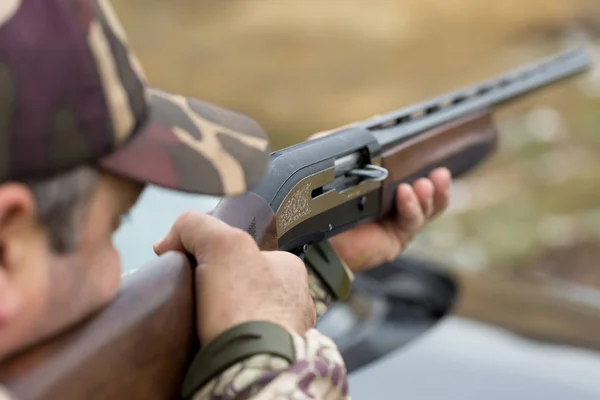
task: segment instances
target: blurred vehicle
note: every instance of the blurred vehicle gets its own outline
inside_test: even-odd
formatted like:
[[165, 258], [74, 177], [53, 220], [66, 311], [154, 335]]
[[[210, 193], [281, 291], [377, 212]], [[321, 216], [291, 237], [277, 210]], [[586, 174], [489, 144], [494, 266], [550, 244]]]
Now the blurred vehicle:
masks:
[[[350, 373], [349, 381], [352, 399], [456, 399], [523, 400], [540, 399], [551, 400], [566, 399], [591, 400], [600, 398], [600, 345], [594, 339], [593, 327], [600, 328], [600, 302], [573, 295], [572, 288], [542, 284], [526, 286], [515, 281], [496, 281], [491, 277], [472, 280], [422, 258], [403, 257], [357, 277], [353, 293], [347, 301], [334, 305], [320, 321], [317, 327], [335, 340], [344, 356]], [[129, 219], [114, 237], [128, 272], [153, 258], [152, 244], [168, 231], [171, 223], [181, 212], [193, 209], [206, 212], [215, 206], [218, 199], [182, 194], [151, 187], [144, 192]]]
[[[453, 313], [453, 305], [460, 300], [461, 292], [454, 279], [440, 267], [419, 259], [400, 258], [395, 261], [358, 277], [356, 297], [360, 297], [360, 307], [353, 306], [353, 301], [336, 305], [320, 322], [321, 330], [334, 338], [347, 361], [350, 371], [350, 389], [354, 399], [476, 399], [502, 400], [507, 399], [600, 399], [600, 383], [597, 378], [600, 367], [600, 352], [578, 348], [556, 341], [551, 344], [539, 339], [525, 339], [505, 329], [471, 318], [462, 317]], [[590, 319], [590, 323], [600, 326], [600, 318], [582, 310], [575, 311]], [[541, 296], [531, 300], [543, 303]]]

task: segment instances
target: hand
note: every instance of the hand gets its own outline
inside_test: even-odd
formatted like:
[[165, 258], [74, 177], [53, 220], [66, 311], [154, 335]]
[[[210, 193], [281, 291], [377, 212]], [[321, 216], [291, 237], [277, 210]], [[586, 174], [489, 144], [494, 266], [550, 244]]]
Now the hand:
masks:
[[[412, 186], [407, 184], [402, 184], [397, 188], [396, 199], [397, 214], [393, 217], [362, 225], [340, 234], [329, 240], [333, 248], [353, 272], [357, 273], [393, 260], [406, 248], [413, 238], [417, 234], [433, 219], [446, 209], [449, 201], [450, 194], [451, 172], [445, 168], [439, 168], [431, 172], [428, 178], [422, 178], [414, 182]], [[356, 124], [352, 123], [342, 127], [313, 134], [309, 140], [324, 136]]]
[[252, 237], [240, 229], [233, 228], [214, 217], [196, 212], [187, 212], [178, 218], [168, 234], [153, 247], [157, 255], [170, 251], [185, 251], [195, 256], [198, 265], [195, 271], [195, 284], [197, 300], [197, 328], [200, 342], [206, 344], [223, 332], [241, 323], [258, 320], [269, 321], [279, 324], [288, 330], [302, 335], [316, 324], [315, 306], [309, 294], [307, 273], [304, 263], [297, 257], [289, 253], [276, 251], [268, 252], [260, 251]]
[[405, 250], [412, 239], [433, 219], [446, 209], [449, 201], [451, 176], [449, 170], [445, 168], [440, 168], [433, 171], [428, 178], [421, 178], [412, 185], [402, 184], [397, 188], [396, 199], [397, 214], [392, 217], [358, 226], [348, 231], [342, 233], [330, 239], [331, 245], [352, 271], [357, 273], [395, 259], [401, 252]]

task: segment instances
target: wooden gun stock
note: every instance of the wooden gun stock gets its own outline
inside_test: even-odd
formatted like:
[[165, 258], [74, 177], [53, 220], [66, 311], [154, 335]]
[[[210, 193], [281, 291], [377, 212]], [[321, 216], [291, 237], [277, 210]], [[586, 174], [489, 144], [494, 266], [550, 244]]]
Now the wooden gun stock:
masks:
[[440, 167], [447, 167], [452, 173], [453, 178], [458, 177], [475, 167], [495, 151], [497, 147], [498, 133], [493, 123], [491, 111], [484, 110], [450, 122], [424, 133], [415, 136], [389, 149], [384, 150], [382, 154], [382, 166], [388, 170], [389, 174], [383, 185], [381, 216], [394, 211], [396, 187], [402, 182], [411, 183], [417, 179], [426, 176], [434, 169]]
[[17, 400], [122, 399], [164, 400], [175, 398], [179, 391], [183, 376], [194, 352], [196, 342], [192, 277], [192, 271], [185, 256], [178, 253], [169, 253], [157, 259], [125, 278], [119, 297], [103, 310], [88, 320], [53, 339], [16, 356], [0, 366], [0, 381]]

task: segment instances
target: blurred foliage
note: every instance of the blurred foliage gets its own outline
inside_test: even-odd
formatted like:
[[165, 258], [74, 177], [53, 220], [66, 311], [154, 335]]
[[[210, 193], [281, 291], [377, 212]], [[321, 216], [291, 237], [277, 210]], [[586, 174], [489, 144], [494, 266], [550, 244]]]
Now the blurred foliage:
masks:
[[[200, 98], [252, 115], [269, 133], [275, 149], [306, 139], [313, 132], [331, 128], [414, 103], [450, 91], [552, 53], [578, 37], [586, 37], [593, 51], [597, 52], [596, 38], [600, 30], [600, 2], [588, 0], [506, 0], [499, 2], [475, 0], [318, 0], [204, 1], [113, 0], [152, 84], [164, 89]], [[498, 154], [485, 165], [454, 185], [452, 208], [417, 240], [411, 251], [423, 253], [464, 270], [479, 271], [495, 265], [494, 274], [541, 267], [539, 261], [562, 249], [576, 248], [582, 243], [600, 243], [600, 128], [600, 72], [596, 69], [589, 75], [538, 93], [500, 110], [495, 116], [502, 137]], [[582, 265], [574, 270], [591, 270], [598, 257], [566, 257]], [[567, 272], [560, 277], [571, 279]]]

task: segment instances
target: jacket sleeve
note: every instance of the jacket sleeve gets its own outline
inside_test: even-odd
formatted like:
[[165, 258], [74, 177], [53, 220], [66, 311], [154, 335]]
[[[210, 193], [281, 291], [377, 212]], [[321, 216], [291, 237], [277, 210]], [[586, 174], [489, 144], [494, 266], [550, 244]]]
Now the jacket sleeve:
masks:
[[308, 267], [308, 276], [309, 290], [312, 298], [315, 304], [317, 319], [323, 316], [331, 305], [334, 303], [334, 297], [331, 293], [326, 287], [317, 275]]
[[313, 399], [349, 399], [345, 364], [334, 342], [317, 331], [313, 329], [306, 333], [304, 338], [292, 333], [296, 354], [296, 361], [293, 365], [281, 358], [266, 355], [257, 355], [233, 365], [207, 384], [194, 396], [193, 400], [209, 400], [250, 399], [254, 400], [273, 399], [292, 399], [296, 400]]
[[[291, 334], [296, 352], [296, 361], [292, 364], [283, 358], [266, 354], [261, 354], [250, 357], [231, 366], [222, 373], [210, 381], [194, 395], [193, 400], [274, 399], [348, 399], [347, 374], [345, 363], [335, 343], [315, 329], [311, 329], [302, 337], [294, 333]], [[308, 274], [309, 290], [315, 304], [317, 316], [321, 317], [336, 298], [324, 283], [312, 269], [307, 266]], [[354, 279], [350, 273], [350, 280]]]

